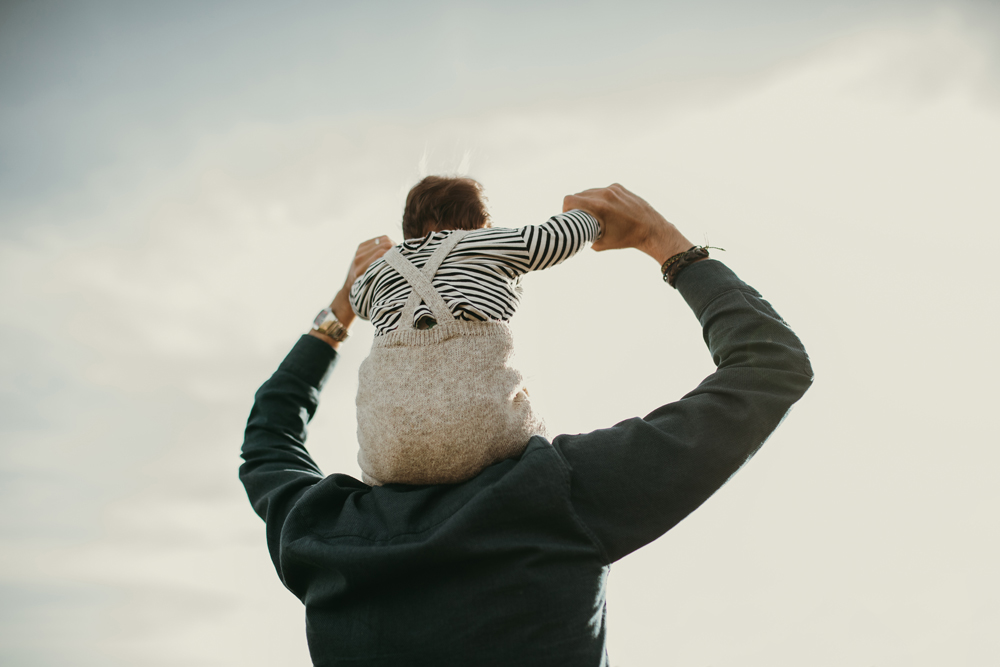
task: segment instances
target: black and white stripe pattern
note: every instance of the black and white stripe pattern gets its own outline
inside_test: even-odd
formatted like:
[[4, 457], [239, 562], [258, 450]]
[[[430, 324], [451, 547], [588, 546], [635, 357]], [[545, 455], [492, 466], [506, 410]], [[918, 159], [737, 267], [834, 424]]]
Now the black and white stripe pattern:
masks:
[[[569, 258], [597, 238], [600, 228], [597, 220], [584, 211], [575, 210], [552, 217], [543, 224], [516, 228], [487, 228], [470, 231], [447, 256], [432, 281], [456, 319], [472, 321], [509, 320], [516, 310], [521, 294], [520, 279], [525, 273], [549, 268]], [[380, 258], [352, 286], [350, 297], [351, 305], [360, 318], [371, 320], [378, 336], [395, 330], [399, 324], [401, 311], [411, 292], [409, 284]], [[401, 254], [418, 268], [422, 268], [450, 231], [431, 233], [422, 238], [409, 240], [396, 247]], [[429, 308], [423, 303], [415, 311], [415, 322], [424, 316], [432, 316]]]

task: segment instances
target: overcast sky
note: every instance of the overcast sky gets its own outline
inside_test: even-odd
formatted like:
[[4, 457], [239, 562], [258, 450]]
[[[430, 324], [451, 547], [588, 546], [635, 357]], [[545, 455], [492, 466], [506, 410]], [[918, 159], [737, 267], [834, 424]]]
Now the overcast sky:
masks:
[[[483, 182], [498, 226], [538, 223], [560, 210], [563, 194], [619, 181], [645, 197], [693, 240], [727, 248], [717, 256], [763, 293], [803, 339], [817, 373], [815, 385], [752, 462], [709, 502], [662, 539], [613, 566], [609, 582], [609, 645], [612, 665], [993, 665], [1000, 661], [1000, 607], [996, 404], [998, 293], [991, 269], [1000, 246], [1000, 11], [993, 2], [767, 2], [469, 3], [0, 3], [0, 664], [22, 666], [308, 665], [301, 605], [280, 584], [267, 557], [263, 529], [236, 479], [242, 431], [255, 391], [338, 288], [357, 243], [383, 232], [397, 239], [405, 191], [425, 173], [467, 173]], [[578, 432], [606, 426], [678, 398], [714, 369], [693, 316], [644, 255], [587, 252], [553, 270], [529, 276], [514, 325], [521, 367], [552, 432]], [[325, 471], [358, 475], [353, 401], [357, 370], [371, 343], [371, 326], [359, 321], [324, 396], [308, 444]]]

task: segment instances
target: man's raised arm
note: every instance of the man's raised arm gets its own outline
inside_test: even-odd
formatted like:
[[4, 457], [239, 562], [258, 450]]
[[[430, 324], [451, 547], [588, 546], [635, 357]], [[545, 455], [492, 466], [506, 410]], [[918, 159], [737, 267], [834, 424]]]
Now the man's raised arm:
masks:
[[[763, 297], [717, 260], [703, 260], [682, 270], [675, 285], [699, 319], [717, 370], [678, 402], [667, 404], [641, 419], [635, 418], [589, 434], [557, 437], [553, 443], [571, 467], [573, 507], [600, 544], [609, 563], [658, 538], [706, 500], [754, 454], [812, 382], [812, 369], [802, 343]], [[563, 207], [586, 209], [604, 222], [606, 232], [594, 249], [638, 248], [661, 263], [692, 246], [678, 230], [638, 197], [617, 185], [568, 197]]]
[[[247, 424], [242, 452], [244, 462], [238, 471], [254, 510], [266, 523], [268, 548], [279, 574], [278, 551], [280, 533], [288, 513], [302, 493], [324, 478], [322, 473], [309, 454], [305, 445], [308, 424], [317, 410], [320, 390], [336, 362], [338, 341], [314, 329], [300, 339], [281, 363], [277, 370], [259, 389]], [[392, 247], [392, 240], [384, 236], [363, 242], [357, 250], [344, 285], [330, 304], [330, 309], [345, 331], [356, 317], [348, 300], [350, 289], [357, 276], [363, 274], [368, 265]]]

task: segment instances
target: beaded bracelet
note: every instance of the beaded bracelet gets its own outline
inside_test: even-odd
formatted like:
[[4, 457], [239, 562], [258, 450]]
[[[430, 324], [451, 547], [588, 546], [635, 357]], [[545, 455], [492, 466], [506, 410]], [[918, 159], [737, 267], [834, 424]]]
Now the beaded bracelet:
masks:
[[676, 254], [665, 261], [661, 267], [661, 272], [663, 276], [663, 280], [676, 289], [676, 280], [681, 271], [688, 266], [695, 262], [709, 257], [708, 246], [693, 246], [686, 251]]

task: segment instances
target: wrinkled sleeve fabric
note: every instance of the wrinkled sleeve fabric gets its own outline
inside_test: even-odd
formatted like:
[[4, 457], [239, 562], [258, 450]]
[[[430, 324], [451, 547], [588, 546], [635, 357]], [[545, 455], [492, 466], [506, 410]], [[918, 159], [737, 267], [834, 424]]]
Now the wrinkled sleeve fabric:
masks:
[[564, 213], [553, 216], [540, 225], [528, 225], [518, 230], [528, 254], [527, 271], [539, 271], [558, 265], [595, 241], [600, 233], [600, 222], [586, 211], [575, 209]]
[[352, 285], [349, 295], [349, 301], [353, 310], [358, 317], [367, 321], [371, 319], [372, 297], [372, 288], [376, 281], [378, 275], [386, 266], [385, 260], [378, 258], [366, 270]]
[[[608, 563], [619, 559], [661, 536], [709, 498], [755, 453], [812, 383], [813, 374], [808, 356], [796, 335], [762, 296], [719, 261], [706, 260], [688, 267], [679, 277], [676, 286], [697, 317], [717, 370], [680, 400], [663, 406], [643, 418], [628, 419], [610, 428], [586, 434], [559, 436], [552, 442], [571, 468], [571, 503], [579, 518], [588, 527]], [[660, 363], [666, 368], [666, 353]]]
[[319, 394], [337, 359], [337, 353], [330, 345], [312, 336], [303, 335], [281, 363], [278, 369], [257, 391], [245, 432], [239, 476], [255, 511], [265, 521], [268, 549], [279, 575], [281, 571], [278, 558], [280, 534], [288, 513], [304, 492], [323, 479], [323, 474], [305, 447], [308, 424], [317, 410]]

